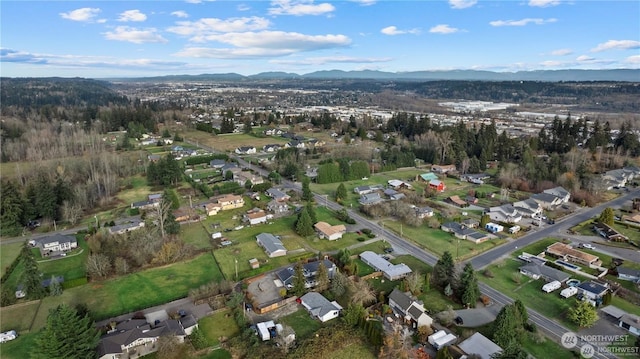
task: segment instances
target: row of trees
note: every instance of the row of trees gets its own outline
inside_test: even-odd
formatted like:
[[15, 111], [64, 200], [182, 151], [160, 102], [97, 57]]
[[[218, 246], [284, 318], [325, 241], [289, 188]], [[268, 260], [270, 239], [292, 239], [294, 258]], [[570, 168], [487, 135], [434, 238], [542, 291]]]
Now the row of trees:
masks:
[[461, 274], [458, 275], [454, 261], [450, 252], [445, 251], [434, 267], [432, 277], [433, 284], [441, 289], [445, 295], [450, 297], [455, 294], [458, 301], [468, 307], [475, 307], [480, 297], [480, 292], [475, 270], [470, 263], [465, 264]]
[[320, 165], [318, 169], [317, 183], [321, 184], [326, 183], [333, 183], [345, 181], [349, 181], [368, 177], [370, 174], [369, 163], [362, 161], [349, 161], [348, 159], [342, 158], [337, 161], [337, 163], [332, 160], [329, 160]]

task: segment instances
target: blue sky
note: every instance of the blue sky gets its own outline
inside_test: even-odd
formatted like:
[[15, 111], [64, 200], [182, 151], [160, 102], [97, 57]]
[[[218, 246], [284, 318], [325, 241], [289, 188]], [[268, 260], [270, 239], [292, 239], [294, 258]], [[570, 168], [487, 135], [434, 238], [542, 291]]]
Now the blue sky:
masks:
[[234, 72], [247, 75], [268, 71], [284, 71], [302, 74], [320, 70], [377, 70], [395, 72], [427, 70], [473, 69], [506, 72], [523, 70], [640, 68], [640, 1], [529, 0], [511, 1], [453, 0], [425, 1], [359, 0], [335, 2], [311, 0], [219, 1], [194, 0], [178, 1], [3, 1], [1, 7], [0, 75], [14, 77], [40, 76], [123, 77]]

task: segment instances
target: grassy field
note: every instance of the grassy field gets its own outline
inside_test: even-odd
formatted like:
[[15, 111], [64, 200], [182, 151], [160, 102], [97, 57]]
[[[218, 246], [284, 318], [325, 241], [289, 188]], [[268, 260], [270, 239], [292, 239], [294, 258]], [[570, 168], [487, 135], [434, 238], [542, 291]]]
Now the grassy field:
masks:
[[0, 331], [15, 330], [20, 333], [22, 333], [29, 330], [40, 305], [40, 301], [30, 301], [25, 303], [15, 305], [7, 307], [0, 307]]
[[210, 239], [210, 234], [206, 229], [200, 221], [196, 223], [189, 223], [181, 225], [180, 230], [180, 236], [184, 242], [193, 246], [199, 249], [207, 249], [212, 247]]
[[209, 345], [214, 346], [219, 345], [221, 336], [229, 338], [234, 336], [239, 333], [240, 330], [235, 321], [231, 310], [223, 310], [206, 317], [199, 321], [199, 328], [203, 333], [207, 339]]
[[378, 357], [372, 350], [368, 344], [360, 342], [360, 343], [352, 344], [343, 348], [342, 349], [330, 354], [326, 359], [355, 359], [353, 358], [362, 359], [374, 359]]
[[352, 255], [358, 255], [363, 252], [366, 251], [372, 251], [372, 252], [380, 254], [384, 252], [384, 249], [389, 247], [389, 244], [384, 241], [380, 240], [379, 241], [372, 243], [367, 244], [353, 249], [351, 250], [350, 251]]
[[312, 318], [309, 313], [302, 307], [293, 313], [281, 318], [280, 322], [289, 326], [293, 329], [296, 334], [296, 340], [300, 341], [304, 339], [309, 337], [324, 325], [331, 325], [330, 322], [324, 324], [317, 320]]
[[89, 252], [87, 242], [81, 237], [78, 241], [78, 246], [81, 250], [74, 250], [75, 253], [69, 254], [65, 257], [56, 259], [49, 259], [39, 260], [38, 263], [39, 270], [43, 273], [43, 278], [49, 278], [53, 275], [59, 276], [63, 276], [65, 280], [69, 280], [86, 277], [85, 262]]
[[[412, 227], [404, 225], [402, 228], [402, 236], [411, 240], [430, 252], [440, 256], [447, 250], [456, 258], [460, 260], [465, 260], [504, 243], [505, 239], [492, 239], [482, 243], [478, 244], [465, 240], [459, 240], [451, 234], [438, 229], [433, 229], [429, 228], [425, 225], [418, 227]], [[401, 233], [400, 223], [396, 221], [385, 221], [384, 226], [399, 234]]]
[[4, 359], [24, 359], [30, 357], [30, 349], [35, 345], [36, 333], [31, 333], [29, 334], [19, 335], [18, 338], [12, 341], [1, 344], [0, 349], [0, 356]]
[[200, 144], [205, 145], [219, 151], [232, 151], [238, 147], [247, 146], [255, 146], [258, 151], [262, 150], [262, 146], [269, 144], [284, 144], [288, 142], [288, 140], [278, 136], [257, 137], [246, 134], [230, 134], [212, 135], [201, 131], [193, 130], [185, 130], [182, 136], [186, 139], [196, 141]]
[[4, 275], [8, 266], [17, 258], [20, 253], [21, 249], [22, 249], [23, 243], [12, 243], [8, 244], [3, 244], [0, 248], [0, 261], [1, 265], [0, 272], [0, 276]]

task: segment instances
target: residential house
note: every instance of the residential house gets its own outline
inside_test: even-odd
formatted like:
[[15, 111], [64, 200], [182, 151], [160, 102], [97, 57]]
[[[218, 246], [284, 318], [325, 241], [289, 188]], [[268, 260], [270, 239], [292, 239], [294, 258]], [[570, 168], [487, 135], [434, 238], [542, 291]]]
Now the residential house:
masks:
[[320, 239], [336, 240], [342, 238], [343, 234], [346, 233], [346, 229], [345, 225], [337, 225], [333, 226], [325, 222], [317, 222], [314, 226], [318, 235]]
[[640, 270], [636, 269], [623, 267], [619, 266], [616, 270], [618, 274], [618, 279], [632, 281], [638, 283], [640, 282]]
[[235, 149], [235, 153], [241, 155], [255, 154], [257, 151], [255, 147], [253, 146], [242, 146]]
[[276, 200], [273, 200], [267, 203], [267, 210], [277, 216], [280, 215], [287, 214], [289, 211], [289, 207], [287, 203], [285, 202], [280, 202]]
[[[337, 266], [332, 262], [326, 259], [322, 260], [310, 262], [303, 264], [303, 274], [305, 278], [305, 288], [312, 288], [316, 286], [317, 282], [316, 277], [321, 263], [326, 267], [329, 279], [332, 280], [337, 270]], [[277, 278], [281, 281], [285, 288], [289, 289], [293, 288], [293, 282], [295, 274], [295, 267], [287, 267], [276, 272]]]
[[163, 193], [155, 193], [153, 194], [149, 194], [148, 197], [148, 201], [156, 203], [162, 202]]
[[438, 179], [437, 175], [436, 174], [432, 172], [430, 172], [426, 173], [420, 174], [416, 176], [416, 181], [420, 181], [425, 182], [427, 183], [431, 181], [431, 180]]
[[77, 241], [75, 237], [68, 235], [64, 235], [56, 233], [48, 236], [30, 240], [29, 243], [33, 246], [37, 247], [43, 257], [51, 255], [55, 255], [61, 252], [66, 252], [78, 247], [77, 246]]
[[359, 195], [363, 195], [383, 190], [383, 187], [380, 185], [372, 185], [368, 186], [367, 185], [363, 186], [359, 186], [354, 188], [354, 193], [358, 194]]
[[226, 162], [225, 160], [221, 159], [214, 159], [210, 161], [210, 167], [216, 169], [220, 169], [225, 166]]
[[283, 256], [287, 254], [287, 250], [284, 246], [279, 237], [277, 237], [269, 233], [261, 233], [256, 236], [257, 242], [260, 246], [264, 248], [268, 256], [272, 258], [275, 257]]
[[476, 244], [478, 244], [486, 241], [490, 239], [491, 237], [487, 233], [476, 231], [474, 231], [474, 232], [467, 235], [466, 240], [470, 241]]
[[453, 172], [456, 171], [456, 167], [454, 163], [449, 165], [433, 165], [432, 164], [431, 171], [438, 174], [445, 174], [449, 172]]
[[188, 221], [193, 218], [192, 217], [193, 212], [191, 208], [179, 208], [173, 211], [173, 215], [177, 223], [178, 222], [184, 222]]
[[222, 210], [222, 205], [216, 202], [216, 203], [211, 202], [204, 205], [204, 207], [205, 211], [208, 216], [212, 216], [217, 215], [220, 210]]
[[147, 156], [147, 157], [150, 162], [158, 162], [161, 158], [161, 156], [156, 154], [151, 154]]
[[391, 200], [399, 200], [406, 197], [407, 196], [403, 193], [402, 193], [390, 188], [386, 189], [385, 189], [383, 193]]
[[406, 323], [410, 325], [412, 329], [416, 329], [421, 326], [425, 326], [430, 327], [433, 322], [432, 318], [427, 314], [423, 304], [416, 301], [407, 294], [395, 288], [389, 296], [389, 305]]
[[547, 193], [541, 192], [543, 193], [539, 193], [531, 195], [530, 198], [538, 202], [540, 206], [544, 209], [553, 209], [562, 204], [562, 200], [554, 195]]
[[316, 167], [309, 167], [311, 168], [307, 168], [304, 175], [312, 180], [316, 179], [318, 175], [318, 168]]
[[268, 216], [266, 212], [260, 209], [256, 208], [250, 210], [245, 214], [244, 214], [243, 218], [245, 222], [249, 222], [250, 225], [254, 225], [262, 223], [266, 223], [268, 219]]
[[285, 144], [285, 148], [293, 148], [304, 149], [305, 147], [305, 143], [297, 140], [293, 140]]
[[196, 319], [191, 314], [178, 319], [180, 320], [169, 319], [163, 320], [156, 324], [151, 325], [144, 319], [132, 319], [116, 324], [116, 327], [105, 335], [101, 337], [97, 350], [99, 359], [129, 358], [146, 355], [154, 352], [158, 350], [157, 342], [160, 337], [169, 336], [175, 337], [180, 343], [184, 342], [184, 338], [192, 333], [194, 329], [198, 327]]
[[252, 185], [256, 185], [264, 183], [263, 177], [259, 175], [249, 171], [239, 171], [241, 172], [234, 173], [233, 176], [233, 180], [240, 185], [243, 186], [249, 181]]
[[518, 223], [522, 219], [522, 215], [518, 212], [514, 206], [510, 204], [506, 204], [494, 207], [490, 207], [489, 211], [489, 215], [491, 220], [499, 222], [512, 223]]
[[573, 262], [583, 265], [596, 267], [597, 266], [599, 267], [602, 263], [599, 259], [599, 257], [573, 248], [569, 244], [565, 244], [560, 242], [557, 242], [547, 247], [546, 253], [555, 257], [560, 258], [566, 261]]
[[474, 218], [467, 218], [461, 221], [462, 225], [463, 225], [468, 228], [474, 228], [474, 229], [479, 227], [480, 221]]
[[478, 203], [479, 201], [479, 199], [477, 197], [469, 195], [468, 194], [465, 198], [465, 202], [466, 202], [470, 205], [474, 205]]
[[315, 139], [310, 139], [308, 142], [308, 144], [312, 147], [316, 148], [325, 146], [326, 144], [326, 142], [321, 140]]
[[363, 205], [370, 205], [379, 203], [383, 201], [385, 201], [381, 198], [379, 193], [370, 193], [362, 195], [361, 196], [359, 200], [359, 203]]
[[397, 264], [393, 264], [389, 262], [383, 258], [379, 255], [371, 251], [365, 251], [360, 254], [360, 259], [367, 264], [373, 268], [377, 271], [381, 271], [383, 274], [383, 276], [390, 280], [396, 280], [401, 279], [407, 276], [407, 275], [413, 271], [404, 263]]
[[605, 172], [602, 177], [609, 185], [607, 189], [626, 187], [627, 183], [633, 180], [635, 174], [631, 171], [626, 171], [623, 169], [616, 169]]
[[278, 202], [284, 202], [289, 200], [290, 198], [291, 197], [282, 191], [276, 188], [269, 188], [266, 192], [266, 194], [274, 200]]
[[594, 224], [593, 229], [597, 233], [602, 237], [608, 240], [618, 242], [624, 242], [629, 240], [629, 238], [612, 227], [604, 223], [599, 222], [599, 223]]
[[483, 184], [485, 180], [490, 178], [490, 175], [486, 173], [479, 173], [477, 174], [464, 174], [460, 176], [460, 181], [465, 181], [476, 184]]
[[283, 131], [277, 128], [271, 128], [264, 130], [264, 134], [268, 136], [272, 136], [277, 135], [277, 136], [282, 135]]
[[415, 207], [414, 209], [416, 213], [416, 216], [421, 219], [433, 217], [435, 213], [433, 209], [427, 206], [423, 207]]
[[530, 218], [538, 216], [542, 213], [543, 209], [539, 202], [532, 198], [524, 200], [515, 202], [513, 205], [514, 207], [522, 217]]
[[220, 172], [221, 170], [222, 174], [226, 174], [227, 171], [231, 171], [231, 172], [235, 173], [235, 171], [239, 171], [241, 170], [235, 162], [231, 162], [230, 163], [226, 163], [220, 168]]
[[322, 322], [324, 322], [338, 317], [342, 307], [335, 301], [330, 301], [318, 292], [309, 292], [300, 297], [299, 301], [305, 308], [309, 312], [312, 317], [316, 318]]
[[160, 204], [160, 202], [147, 200], [142, 201], [133, 202], [130, 207], [133, 209], [146, 210], [158, 207]]
[[453, 195], [455, 196], [451, 196], [445, 199], [445, 202], [447, 202], [457, 206], [461, 208], [468, 207], [469, 205], [466, 201], [462, 200], [458, 195]]
[[504, 231], [504, 226], [494, 223], [490, 222], [485, 224], [485, 229], [491, 233], [496, 233]]
[[560, 270], [535, 262], [531, 262], [519, 268], [520, 273], [526, 276], [537, 280], [541, 278], [548, 282], [559, 281], [557, 282], [563, 283], [567, 281], [570, 277], [570, 275]]
[[271, 153], [279, 151], [281, 148], [282, 150], [282, 145], [278, 144], [268, 144], [263, 146], [263, 151], [269, 153]]
[[412, 188], [411, 184], [408, 183], [400, 180], [394, 179], [388, 181], [388, 186], [393, 189], [395, 190], [408, 189], [412, 189]]
[[438, 192], [443, 192], [445, 189], [446, 191], [446, 186], [444, 182], [440, 180], [436, 179], [429, 181], [428, 185], [430, 189], [434, 190]]
[[562, 187], [560, 186], [553, 188], [544, 190], [543, 193], [550, 194], [558, 198], [559, 198], [560, 202], [563, 203], [567, 203], [570, 201], [571, 193]]
[[476, 332], [471, 336], [460, 343], [458, 346], [464, 353], [470, 356], [474, 355], [480, 359], [490, 359], [503, 351], [503, 349], [495, 343], [480, 333]]
[[108, 230], [110, 234], [119, 234], [119, 235], [123, 234], [140, 229], [145, 227], [145, 222], [139, 219], [135, 219], [124, 223], [109, 227]]
[[229, 210], [243, 207], [245, 203], [243, 197], [239, 195], [228, 194], [226, 195], [218, 196], [211, 199], [220, 205], [222, 210]]
[[441, 225], [441, 230], [449, 233], [453, 233], [455, 237], [464, 240], [468, 240], [477, 244], [485, 241], [491, 239], [487, 234], [482, 232], [476, 231], [460, 223], [454, 222], [446, 222]]
[[607, 293], [609, 289], [607, 284], [601, 284], [590, 281], [580, 283], [577, 287], [579, 291], [578, 299], [587, 300], [592, 304], [596, 306], [601, 305], [603, 296]]
[[633, 224], [638, 225], [640, 224], [640, 214], [636, 213], [637, 214], [629, 215], [623, 215], [621, 219], [623, 220], [621, 221], [629, 222]]

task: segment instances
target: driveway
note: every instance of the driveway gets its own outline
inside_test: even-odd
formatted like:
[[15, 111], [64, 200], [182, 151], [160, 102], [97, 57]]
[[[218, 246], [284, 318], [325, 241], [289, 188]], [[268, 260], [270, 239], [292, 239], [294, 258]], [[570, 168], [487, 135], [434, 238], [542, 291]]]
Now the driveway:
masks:
[[502, 308], [502, 306], [497, 304], [493, 304], [486, 307], [480, 308], [463, 309], [459, 310], [455, 310], [456, 315], [462, 318], [463, 324], [457, 326], [463, 327], [467, 327], [472, 328], [481, 326], [490, 323], [494, 321], [497, 315]]

